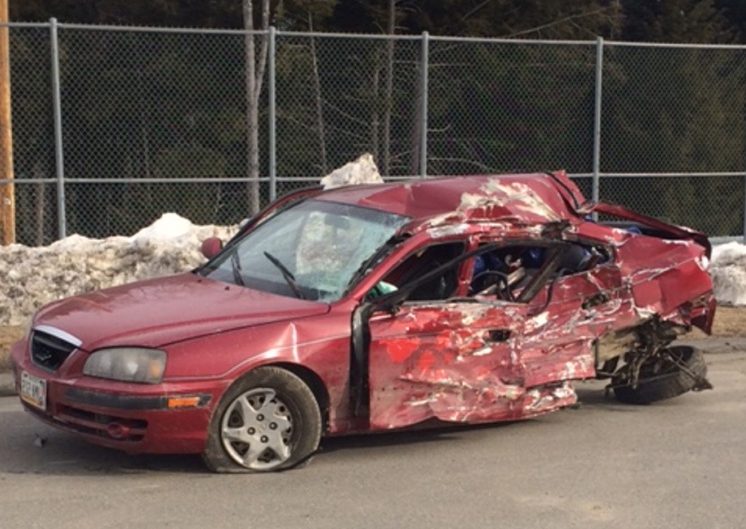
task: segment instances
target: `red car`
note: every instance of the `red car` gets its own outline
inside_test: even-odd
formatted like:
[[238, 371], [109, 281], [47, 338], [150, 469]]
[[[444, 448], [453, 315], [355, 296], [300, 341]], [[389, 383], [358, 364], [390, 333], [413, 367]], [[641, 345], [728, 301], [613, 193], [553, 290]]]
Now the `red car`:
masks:
[[201, 453], [209, 468], [219, 471], [258, 471], [288, 468], [311, 456], [323, 436], [404, 428], [423, 422], [476, 423], [522, 419], [557, 410], [577, 402], [571, 381], [607, 377], [618, 399], [628, 402], [650, 402], [708, 386], [701, 352], [671, 343], [694, 325], [709, 333], [715, 308], [708, 268], [709, 244], [704, 234], [635, 214], [619, 206], [588, 203], [564, 172], [541, 174], [456, 177], [305, 191], [283, 197], [247, 224], [224, 248], [213, 238], [202, 245], [210, 261], [193, 272], [130, 284], [54, 302], [34, 315], [31, 331], [12, 351], [18, 390], [26, 410], [42, 420], [96, 443], [130, 452]]

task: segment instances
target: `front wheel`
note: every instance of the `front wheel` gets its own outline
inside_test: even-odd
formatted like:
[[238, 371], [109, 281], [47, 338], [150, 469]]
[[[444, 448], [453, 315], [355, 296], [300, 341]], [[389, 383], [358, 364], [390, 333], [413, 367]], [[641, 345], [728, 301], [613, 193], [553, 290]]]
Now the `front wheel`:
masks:
[[301, 379], [289, 371], [276, 367], [262, 367], [251, 372], [230, 387], [222, 399], [215, 412], [209, 428], [207, 445], [202, 458], [210, 469], [217, 472], [254, 472], [280, 470], [290, 468], [309, 457], [318, 448], [322, 431], [322, 420], [319, 407], [312, 391]]
[[667, 349], [664, 354], [651, 358], [642, 364], [637, 386], [625, 385], [617, 378], [611, 379], [616, 399], [622, 402], [632, 404], [646, 404], [675, 397], [692, 390], [712, 388], [706, 378], [707, 369], [703, 354], [699, 349], [689, 346], [672, 346]]

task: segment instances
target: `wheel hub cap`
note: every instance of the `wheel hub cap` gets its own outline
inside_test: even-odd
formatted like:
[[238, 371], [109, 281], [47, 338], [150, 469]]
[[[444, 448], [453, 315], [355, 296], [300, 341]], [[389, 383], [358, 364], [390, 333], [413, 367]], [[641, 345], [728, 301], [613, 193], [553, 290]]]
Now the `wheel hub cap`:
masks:
[[279, 466], [290, 458], [291, 454], [290, 446], [293, 418], [286, 404], [278, 398], [274, 390], [267, 388], [255, 388], [240, 395], [229, 405], [222, 419], [221, 429], [223, 446], [230, 457], [238, 464], [253, 470], [266, 470]]

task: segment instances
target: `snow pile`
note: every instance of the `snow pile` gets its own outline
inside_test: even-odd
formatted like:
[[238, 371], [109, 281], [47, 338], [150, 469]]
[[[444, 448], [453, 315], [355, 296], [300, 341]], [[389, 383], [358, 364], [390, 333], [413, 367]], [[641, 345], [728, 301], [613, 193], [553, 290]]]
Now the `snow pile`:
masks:
[[45, 247], [28, 247], [18, 244], [0, 248], [0, 313], [0, 324], [21, 325], [43, 304], [64, 297], [143, 279], [188, 271], [205, 261], [200, 252], [201, 241], [214, 235], [226, 241], [238, 227], [198, 226], [174, 213], [166, 213], [154, 223], [130, 237], [117, 236], [104, 239], [91, 239], [75, 234]]
[[321, 179], [321, 184], [324, 189], [331, 189], [337, 187], [348, 185], [367, 184], [374, 184], [383, 183], [383, 180], [373, 159], [373, 156], [369, 153], [365, 153], [355, 160], [335, 170]]
[[710, 272], [713, 278], [715, 295], [719, 303], [726, 305], [746, 305], [746, 245], [736, 242], [726, 243], [713, 248]]

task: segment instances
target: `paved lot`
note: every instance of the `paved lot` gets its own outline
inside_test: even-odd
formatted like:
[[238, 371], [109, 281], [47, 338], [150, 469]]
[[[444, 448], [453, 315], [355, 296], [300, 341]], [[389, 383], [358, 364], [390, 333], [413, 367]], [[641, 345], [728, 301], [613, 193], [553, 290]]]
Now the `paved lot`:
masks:
[[[149, 528], [153, 527], [256, 528], [332, 527], [337, 528], [579, 528], [740, 528], [746, 526], [746, 353], [708, 354], [714, 391], [691, 394], [654, 406], [632, 407], [605, 400], [599, 383], [585, 384], [580, 390], [583, 406], [523, 423], [411, 434], [391, 434], [329, 441], [307, 467], [275, 475], [222, 476], [206, 473], [198, 457], [132, 457], [90, 446], [38, 423], [21, 410], [14, 397], [0, 398], [0, 528]], [[35, 433], [48, 438], [43, 449], [34, 445]]]

